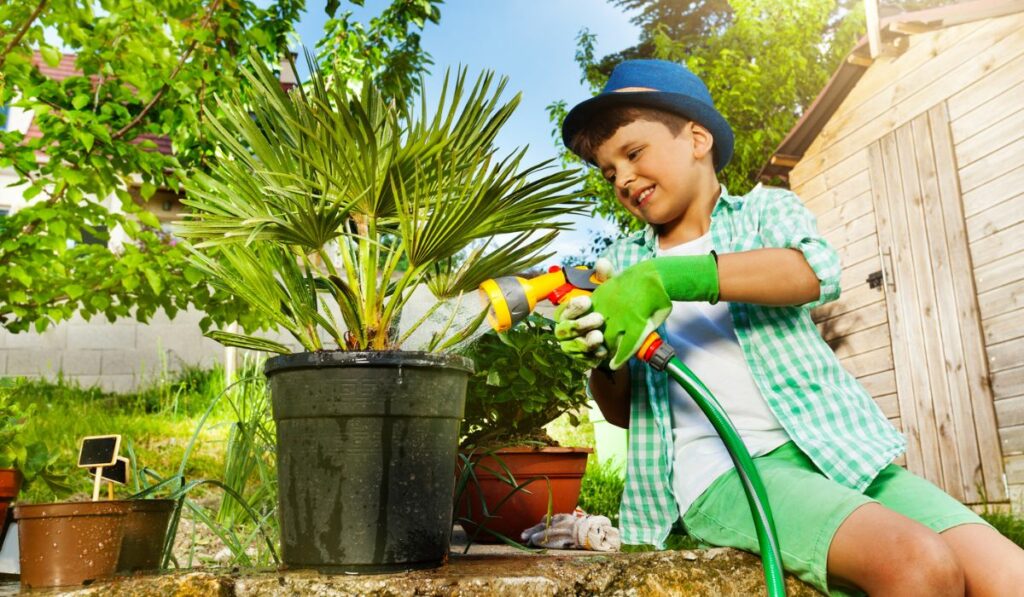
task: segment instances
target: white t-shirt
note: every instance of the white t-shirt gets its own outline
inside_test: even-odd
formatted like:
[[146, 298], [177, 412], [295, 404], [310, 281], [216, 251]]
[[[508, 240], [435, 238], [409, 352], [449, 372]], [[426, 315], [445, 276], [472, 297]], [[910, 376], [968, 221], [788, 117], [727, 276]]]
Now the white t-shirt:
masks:
[[[688, 366], [707, 387], [725, 410], [752, 456], [762, 455], [789, 441], [789, 437], [764, 400], [753, 379], [736, 336], [727, 303], [675, 302], [665, 325], [667, 333], [665, 340], [671, 344], [680, 360]], [[679, 385], [672, 380], [669, 385], [674, 439], [673, 489], [681, 517], [700, 495], [717, 477], [733, 468], [733, 463], [723, 442], [696, 403]], [[664, 250], [658, 248], [657, 257], [707, 254], [713, 249], [710, 233], [699, 238]]]

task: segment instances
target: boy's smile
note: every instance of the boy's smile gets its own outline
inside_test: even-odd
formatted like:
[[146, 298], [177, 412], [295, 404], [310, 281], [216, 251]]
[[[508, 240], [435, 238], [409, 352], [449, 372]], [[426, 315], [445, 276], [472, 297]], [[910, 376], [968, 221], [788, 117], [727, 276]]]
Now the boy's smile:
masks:
[[[619, 202], [636, 217], [659, 228], [659, 234], [672, 244], [686, 240], [693, 235], [682, 229], [696, 229], [695, 238], [706, 232], [706, 225], [700, 222], [710, 219], [710, 207], [717, 194], [717, 184], [710, 152], [712, 141], [710, 134], [700, 126], [688, 121], [677, 136], [663, 123], [643, 120], [636, 120], [621, 127], [606, 141], [599, 146], [595, 153], [595, 162], [605, 178], [612, 184]], [[692, 206], [710, 203], [707, 209], [691, 210]], [[684, 225], [686, 221], [697, 226]]]

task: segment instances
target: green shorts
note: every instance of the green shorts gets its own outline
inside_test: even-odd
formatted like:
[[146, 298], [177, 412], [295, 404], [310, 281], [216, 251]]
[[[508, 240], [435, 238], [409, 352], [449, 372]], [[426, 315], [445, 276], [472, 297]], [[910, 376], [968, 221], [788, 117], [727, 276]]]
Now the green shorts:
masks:
[[[860, 505], [875, 502], [940, 532], [961, 524], [972, 523], [987, 524], [981, 517], [931, 483], [893, 464], [883, 469], [863, 494], [828, 479], [792, 441], [755, 460], [766, 490], [780, 544], [784, 569], [822, 591], [834, 595], [849, 595], [838, 588], [829, 591], [827, 580], [827, 557], [832, 538], [844, 520]], [[717, 478], [686, 512], [683, 521], [688, 533], [700, 542], [717, 546], [726, 546], [759, 553], [758, 542], [746, 498], [737, 473], [731, 471]]]

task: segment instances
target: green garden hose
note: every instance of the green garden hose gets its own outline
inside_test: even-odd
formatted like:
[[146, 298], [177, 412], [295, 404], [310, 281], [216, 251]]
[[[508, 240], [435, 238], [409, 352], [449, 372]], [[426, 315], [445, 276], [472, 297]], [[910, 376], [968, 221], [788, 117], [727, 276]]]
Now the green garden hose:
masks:
[[[781, 597], [786, 595], [784, 577], [778, 540], [765, 489], [755, 465], [745, 445], [724, 410], [712, 394], [693, 372], [676, 357], [674, 351], [670, 359], [652, 359], [648, 361], [653, 367], [666, 371], [694, 400], [707, 417], [724, 442], [741, 480], [753, 518], [758, 538], [767, 589], [768, 597]], [[661, 346], [670, 349], [667, 343]]]

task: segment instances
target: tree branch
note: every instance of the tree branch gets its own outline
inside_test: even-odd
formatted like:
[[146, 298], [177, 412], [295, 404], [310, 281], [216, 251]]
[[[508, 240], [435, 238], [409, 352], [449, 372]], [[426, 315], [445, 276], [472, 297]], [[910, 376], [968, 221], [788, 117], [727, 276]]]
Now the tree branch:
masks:
[[0, 68], [2, 68], [6, 60], [7, 55], [16, 47], [27, 32], [31, 25], [38, 17], [44, 9], [49, 0], [40, 0], [39, 4], [15, 36], [0, 55]]
[[[194, 39], [186, 50], [181, 59], [170, 76], [165, 83], [140, 112], [126, 125], [121, 129], [112, 135], [112, 139], [118, 139], [122, 137], [129, 131], [140, 123], [145, 116], [170, 88], [170, 84], [180, 72], [198, 43], [198, 40]], [[214, 0], [209, 9], [199, 29], [205, 29], [208, 25], [214, 13], [220, 5], [221, 0]]]

